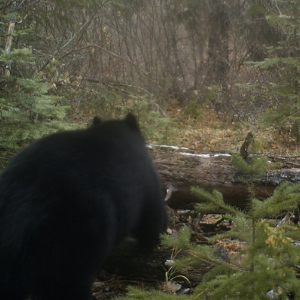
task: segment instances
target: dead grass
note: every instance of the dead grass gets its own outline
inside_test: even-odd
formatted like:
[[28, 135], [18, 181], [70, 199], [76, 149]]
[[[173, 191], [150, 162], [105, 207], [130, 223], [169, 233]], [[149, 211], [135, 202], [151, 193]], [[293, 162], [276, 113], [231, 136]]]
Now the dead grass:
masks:
[[207, 107], [202, 109], [202, 113], [199, 119], [184, 117], [183, 109], [173, 106], [168, 111], [168, 116], [178, 121], [179, 134], [172, 139], [176, 141], [176, 146], [183, 146], [201, 151], [238, 153], [243, 142], [249, 131], [253, 133], [256, 139], [258, 146], [256, 152], [264, 154], [300, 155], [300, 145], [297, 144], [295, 137], [291, 135], [290, 130], [286, 128], [280, 131], [272, 127], [266, 128], [257, 121], [256, 124], [244, 122], [233, 122], [224, 118], [213, 110]]

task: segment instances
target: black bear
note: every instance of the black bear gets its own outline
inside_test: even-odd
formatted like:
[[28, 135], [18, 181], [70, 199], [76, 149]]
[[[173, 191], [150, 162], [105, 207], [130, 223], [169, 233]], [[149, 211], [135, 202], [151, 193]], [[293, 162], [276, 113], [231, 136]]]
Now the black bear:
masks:
[[148, 155], [145, 143], [136, 120], [132, 114], [128, 114], [124, 120], [101, 121], [96, 117], [88, 129], [56, 133], [36, 141], [22, 150], [8, 165], [2, 174], [0, 182], [0, 300], [23, 300], [27, 298], [42, 300], [92, 300], [91, 288], [97, 271], [107, 256], [124, 236], [131, 234], [146, 248], [152, 248], [159, 242], [159, 235], [167, 228], [167, 217], [164, 205], [162, 188], [157, 174]]

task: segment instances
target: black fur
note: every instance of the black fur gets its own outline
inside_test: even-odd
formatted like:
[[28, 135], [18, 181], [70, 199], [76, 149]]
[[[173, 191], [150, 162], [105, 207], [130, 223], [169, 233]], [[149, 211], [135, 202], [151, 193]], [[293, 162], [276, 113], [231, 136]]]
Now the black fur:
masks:
[[131, 113], [124, 120], [102, 121], [98, 118], [94, 119], [92, 126], [84, 130], [69, 131], [54, 134], [36, 141], [24, 149], [9, 163], [0, 180], [0, 300], [23, 300], [29, 297], [40, 300], [92, 300], [91, 289], [96, 272], [116, 244], [125, 236], [131, 233], [147, 248], [155, 247], [159, 240], [159, 234], [166, 229], [167, 221], [160, 182], [149, 158], [136, 119]]

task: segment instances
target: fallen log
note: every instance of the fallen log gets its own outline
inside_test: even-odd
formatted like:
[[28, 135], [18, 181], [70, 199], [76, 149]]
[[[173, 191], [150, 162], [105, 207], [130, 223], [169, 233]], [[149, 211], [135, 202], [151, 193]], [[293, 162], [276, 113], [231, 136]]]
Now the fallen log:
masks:
[[[148, 150], [161, 177], [164, 185], [167, 190], [167, 202], [169, 206], [176, 209], [193, 208], [194, 204], [202, 200], [189, 193], [192, 186], [201, 187], [209, 191], [216, 190], [220, 191], [223, 195], [225, 202], [243, 209], [247, 206], [248, 191], [246, 186], [238, 181], [239, 174], [239, 170], [232, 162], [232, 158], [231, 154], [225, 153], [199, 153], [191, 149], [181, 147], [167, 146], [159, 146], [149, 145]], [[285, 181], [292, 183], [300, 182], [300, 157], [279, 156], [273, 155], [267, 157], [270, 164], [281, 162], [280, 168], [268, 171], [266, 175], [256, 182], [256, 186], [257, 198], [263, 200], [270, 196], [278, 185]]]

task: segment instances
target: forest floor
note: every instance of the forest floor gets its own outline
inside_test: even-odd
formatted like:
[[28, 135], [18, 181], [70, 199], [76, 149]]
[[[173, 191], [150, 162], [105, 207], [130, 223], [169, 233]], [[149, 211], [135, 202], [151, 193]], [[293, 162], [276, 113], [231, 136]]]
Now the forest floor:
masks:
[[[208, 263], [204, 263], [196, 268], [189, 267], [177, 273], [174, 272], [167, 262], [172, 261], [174, 257], [174, 251], [159, 246], [150, 253], [141, 251], [136, 242], [129, 240], [120, 245], [116, 251], [107, 260], [103, 267], [99, 272], [93, 287], [93, 295], [95, 300], [106, 299], [112, 299], [126, 296], [128, 286], [133, 286], [144, 291], [156, 290], [175, 295], [182, 295], [187, 296], [193, 294], [195, 287], [201, 283], [206, 273], [211, 270], [212, 266]], [[226, 262], [230, 262], [232, 257], [244, 249], [244, 243], [237, 240], [225, 239], [220, 240], [213, 244], [209, 244], [209, 239], [215, 235], [224, 233], [230, 230], [234, 224], [223, 218], [223, 215], [217, 214], [205, 214], [200, 217], [198, 213], [192, 210], [170, 210], [170, 218], [169, 227], [167, 232], [175, 238], [178, 234], [181, 227], [188, 226], [191, 230], [191, 238], [190, 242], [194, 245], [209, 245], [216, 250], [216, 255]], [[179, 252], [176, 258], [182, 258], [190, 254], [184, 250]], [[295, 269], [297, 278], [300, 278], [300, 269], [298, 265]]]
[[[96, 299], [111, 299], [125, 295], [129, 285], [138, 287], [144, 290], [151, 290], [155, 289], [169, 293], [175, 293], [179, 295], [188, 295], [192, 293], [194, 288], [201, 282], [206, 272], [210, 270], [210, 265], [204, 263], [200, 268], [194, 269], [189, 269], [180, 273], [172, 273], [165, 263], [172, 258], [173, 253], [170, 249], [166, 249], [162, 247], [158, 247], [151, 253], [145, 253], [140, 250], [135, 242], [129, 241], [122, 244], [107, 260], [101, 271], [99, 271], [97, 279], [94, 284], [94, 289], [93, 294]], [[190, 211], [174, 211], [170, 212], [170, 219], [168, 233], [174, 236], [178, 235], [179, 229], [187, 224], [192, 231], [191, 242], [194, 244], [207, 244], [210, 237], [224, 232], [229, 230], [231, 226], [227, 220], [221, 220], [221, 215], [203, 215], [201, 219], [197, 218], [197, 213]], [[222, 255], [226, 260], [234, 253], [241, 250], [243, 245], [235, 241], [223, 240], [212, 246], [222, 250]], [[184, 251], [180, 253], [179, 258], [187, 254]]]
[[266, 126], [263, 120], [247, 121], [238, 121], [236, 117], [216, 112], [216, 111], [208, 106], [204, 106], [197, 110], [193, 117], [186, 113], [186, 107], [176, 104], [176, 102], [170, 101], [166, 109], [167, 116], [174, 120], [178, 129], [170, 139], [175, 146], [181, 146], [199, 150], [199, 152], [220, 152], [239, 153], [239, 150], [249, 131], [253, 133], [257, 142], [257, 152], [265, 154], [298, 155], [300, 154], [300, 146], [296, 139], [296, 135], [293, 135], [291, 127], [280, 127]]

